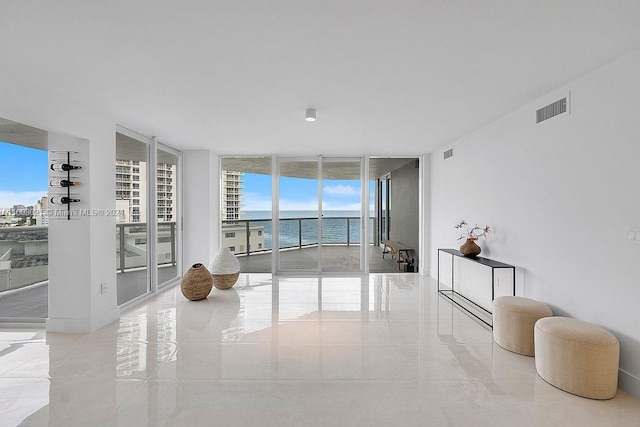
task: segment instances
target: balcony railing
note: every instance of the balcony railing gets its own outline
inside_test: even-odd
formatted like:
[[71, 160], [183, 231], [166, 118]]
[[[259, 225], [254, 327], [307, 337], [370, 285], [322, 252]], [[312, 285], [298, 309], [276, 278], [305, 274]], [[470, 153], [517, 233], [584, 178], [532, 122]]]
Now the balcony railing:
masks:
[[[250, 255], [256, 253], [262, 253], [272, 250], [272, 219], [241, 219], [237, 220], [222, 220], [223, 233], [232, 230], [236, 232], [233, 240], [222, 241], [225, 247], [236, 246], [233, 252], [237, 254]], [[316, 218], [280, 218], [279, 225], [280, 249], [300, 248], [318, 245], [318, 223]], [[357, 217], [323, 217], [322, 222], [322, 244], [350, 245], [355, 244], [360, 244], [361, 219]], [[373, 244], [373, 226], [374, 217], [369, 217], [369, 243]], [[239, 250], [237, 245], [230, 244], [242, 241], [243, 250]], [[252, 234], [262, 231], [262, 239]], [[262, 248], [256, 247], [263, 239]]]
[[48, 226], [18, 226], [16, 227], [0, 227], [0, 292], [19, 288], [48, 280]]
[[[19, 226], [17, 227], [0, 227], [0, 292], [20, 288], [48, 280], [48, 226]], [[121, 272], [147, 266], [146, 246], [147, 242], [147, 234], [146, 223], [124, 223], [116, 225], [116, 235], [117, 269]], [[158, 222], [157, 260], [159, 266], [176, 265], [176, 222]]]
[[[142, 268], [147, 266], [147, 223], [118, 223], [116, 226], [116, 242], [117, 270], [124, 272], [129, 269]], [[159, 266], [164, 265], [176, 265], [176, 222], [158, 222], [158, 228], [157, 235], [159, 243], [157, 245], [157, 262]]]

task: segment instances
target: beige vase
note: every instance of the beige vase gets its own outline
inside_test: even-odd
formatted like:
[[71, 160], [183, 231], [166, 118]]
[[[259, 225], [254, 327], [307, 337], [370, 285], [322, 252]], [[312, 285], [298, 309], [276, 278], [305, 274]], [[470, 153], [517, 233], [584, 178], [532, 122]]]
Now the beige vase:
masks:
[[207, 298], [213, 286], [213, 279], [207, 268], [202, 263], [196, 263], [185, 274], [181, 282], [181, 291], [186, 298], [192, 301], [201, 300]]
[[481, 248], [477, 245], [473, 239], [467, 239], [467, 241], [460, 247], [460, 251], [464, 256], [469, 257], [475, 257], [481, 253]]

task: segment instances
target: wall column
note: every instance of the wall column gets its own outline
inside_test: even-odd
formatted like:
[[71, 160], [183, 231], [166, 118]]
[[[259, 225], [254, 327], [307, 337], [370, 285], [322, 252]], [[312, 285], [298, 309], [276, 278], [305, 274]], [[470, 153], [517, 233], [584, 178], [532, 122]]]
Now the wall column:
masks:
[[220, 241], [220, 170], [219, 157], [208, 150], [184, 150], [183, 155], [183, 238], [184, 246], [183, 257], [184, 261], [183, 268], [186, 272], [194, 263], [200, 262], [207, 266], [219, 249]]

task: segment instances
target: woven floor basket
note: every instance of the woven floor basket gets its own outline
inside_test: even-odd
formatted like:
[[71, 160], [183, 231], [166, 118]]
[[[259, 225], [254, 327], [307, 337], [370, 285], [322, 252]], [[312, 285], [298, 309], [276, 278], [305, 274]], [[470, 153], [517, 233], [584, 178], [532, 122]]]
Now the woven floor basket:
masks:
[[189, 300], [194, 301], [207, 298], [212, 288], [213, 280], [207, 268], [199, 263], [193, 265], [184, 275], [180, 286], [183, 294]]
[[212, 274], [213, 282], [213, 286], [220, 290], [224, 290], [229, 289], [234, 286], [238, 278], [240, 273], [222, 274]]

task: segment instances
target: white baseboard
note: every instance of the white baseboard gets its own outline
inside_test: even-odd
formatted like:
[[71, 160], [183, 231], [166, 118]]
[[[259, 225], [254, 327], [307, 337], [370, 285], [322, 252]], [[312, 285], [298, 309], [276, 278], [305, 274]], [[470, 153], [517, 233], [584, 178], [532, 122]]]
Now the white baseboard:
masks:
[[92, 321], [92, 328], [91, 332], [97, 331], [99, 329], [120, 318], [120, 307], [113, 307], [112, 309], [100, 315], [93, 318]]
[[119, 318], [120, 312], [118, 307], [114, 307], [114, 308], [102, 314], [91, 319], [49, 318], [46, 319], [46, 331], [49, 332], [74, 333], [91, 333], [105, 326], [115, 320]]
[[619, 368], [619, 380], [618, 387], [623, 390], [631, 394], [640, 399], [640, 378], [636, 377], [633, 375]]
[[74, 333], [91, 333], [91, 319], [80, 319], [58, 318], [46, 318], [46, 331], [49, 332]]

